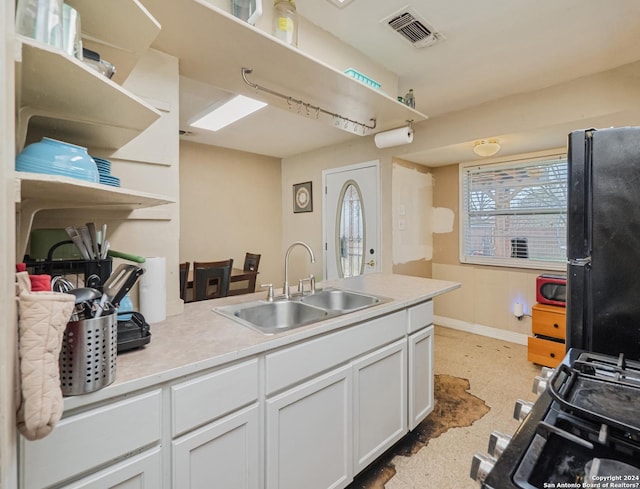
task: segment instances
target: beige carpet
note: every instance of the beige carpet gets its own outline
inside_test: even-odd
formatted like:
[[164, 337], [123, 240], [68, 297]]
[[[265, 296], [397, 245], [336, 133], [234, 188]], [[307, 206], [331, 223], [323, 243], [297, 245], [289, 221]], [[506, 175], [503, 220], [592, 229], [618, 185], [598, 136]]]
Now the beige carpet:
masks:
[[494, 429], [511, 435], [519, 425], [512, 417], [515, 399], [536, 400], [531, 391], [534, 378], [541, 368], [527, 362], [527, 347], [515, 344], [436, 326], [435, 342], [436, 404], [433, 413], [414, 430], [349, 485], [348, 489], [477, 489], [477, 484], [469, 478], [469, 471], [472, 457], [475, 452], [486, 453], [489, 435]]

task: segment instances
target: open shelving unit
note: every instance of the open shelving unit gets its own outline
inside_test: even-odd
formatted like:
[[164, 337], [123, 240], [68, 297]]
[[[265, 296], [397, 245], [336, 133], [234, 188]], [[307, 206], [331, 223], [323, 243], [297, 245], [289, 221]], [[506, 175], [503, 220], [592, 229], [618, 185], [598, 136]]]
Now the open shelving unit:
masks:
[[[163, 27], [151, 46], [180, 59], [180, 75], [230, 92], [255, 97], [256, 91], [243, 82], [242, 68], [252, 69], [251, 78], [252, 82], [341, 115], [347, 118], [367, 123], [372, 119], [376, 120], [375, 132], [396, 128], [411, 120], [415, 123], [428, 119], [426, 115], [401, 103], [397, 99], [363, 83], [296, 48], [290, 46], [203, 0], [146, 0], [145, 4]], [[268, 103], [287, 109], [286, 101], [273, 98]]]
[[[160, 25], [137, 0], [115, 0], [108, 2], [86, 2], [71, 0], [70, 4], [79, 10], [82, 20], [83, 42], [117, 65], [118, 77], [108, 79], [80, 61], [60, 50], [26, 37], [17, 36], [16, 63], [16, 154], [22, 151], [30, 131], [96, 150], [116, 150], [137, 136], [162, 116], [159, 111], [120, 85], [160, 31]], [[175, 203], [174, 199], [129, 189], [109, 186], [62, 176], [16, 172], [15, 202], [16, 206], [16, 257], [19, 262], [24, 254], [35, 213], [47, 209], [103, 209], [124, 211]]]

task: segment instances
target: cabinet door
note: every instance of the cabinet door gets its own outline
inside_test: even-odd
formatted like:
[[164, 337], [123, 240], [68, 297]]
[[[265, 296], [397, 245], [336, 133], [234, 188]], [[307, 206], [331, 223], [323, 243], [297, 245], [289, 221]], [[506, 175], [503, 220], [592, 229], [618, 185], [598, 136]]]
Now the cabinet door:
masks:
[[74, 483], [63, 486], [68, 489], [161, 489], [163, 486], [161, 478], [161, 450], [159, 446], [154, 449], [121, 462]]
[[433, 360], [433, 339], [434, 327], [431, 326], [409, 336], [409, 423], [409, 430], [413, 429], [432, 411], [434, 404], [434, 383]]
[[403, 339], [374, 352], [353, 362], [354, 402], [354, 443], [355, 463], [354, 472], [358, 473], [402, 437], [407, 431], [407, 378], [406, 374], [407, 364], [406, 354], [407, 340]]
[[209, 489], [213, 487], [241, 489], [258, 489], [260, 478], [258, 416], [258, 406], [254, 405], [223, 418], [191, 433], [179, 438], [173, 442], [173, 487], [177, 489]]
[[291, 389], [267, 401], [266, 412], [266, 465], [267, 489], [321, 489], [345, 487], [352, 478], [352, 437], [351, 366], [346, 365], [311, 381]]

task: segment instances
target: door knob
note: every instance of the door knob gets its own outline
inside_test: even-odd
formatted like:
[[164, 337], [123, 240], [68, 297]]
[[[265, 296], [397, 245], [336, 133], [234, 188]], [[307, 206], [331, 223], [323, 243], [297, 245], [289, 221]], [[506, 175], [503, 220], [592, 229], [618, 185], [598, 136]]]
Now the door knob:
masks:
[[375, 262], [374, 260], [370, 260], [370, 261], [365, 264], [369, 266], [371, 267], [374, 267], [375, 266]]

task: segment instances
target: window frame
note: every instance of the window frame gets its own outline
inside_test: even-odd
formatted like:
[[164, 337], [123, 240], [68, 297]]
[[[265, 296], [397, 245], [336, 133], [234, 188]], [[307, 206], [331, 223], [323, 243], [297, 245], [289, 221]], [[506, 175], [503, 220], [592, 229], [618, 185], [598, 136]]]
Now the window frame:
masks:
[[[532, 166], [541, 161], [557, 159], [567, 160], [567, 152], [555, 152], [516, 159], [506, 159], [486, 163], [468, 162], [459, 164], [459, 179], [458, 183], [459, 197], [459, 259], [461, 264], [466, 264], [527, 269], [532, 269], [567, 272], [567, 260], [560, 262], [532, 259], [491, 257], [479, 255], [469, 255], [465, 254], [466, 231], [468, 216], [465, 210], [465, 193], [464, 182], [467, 168], [472, 167], [511, 168]], [[568, 190], [568, 173], [567, 175], [567, 192]]]

